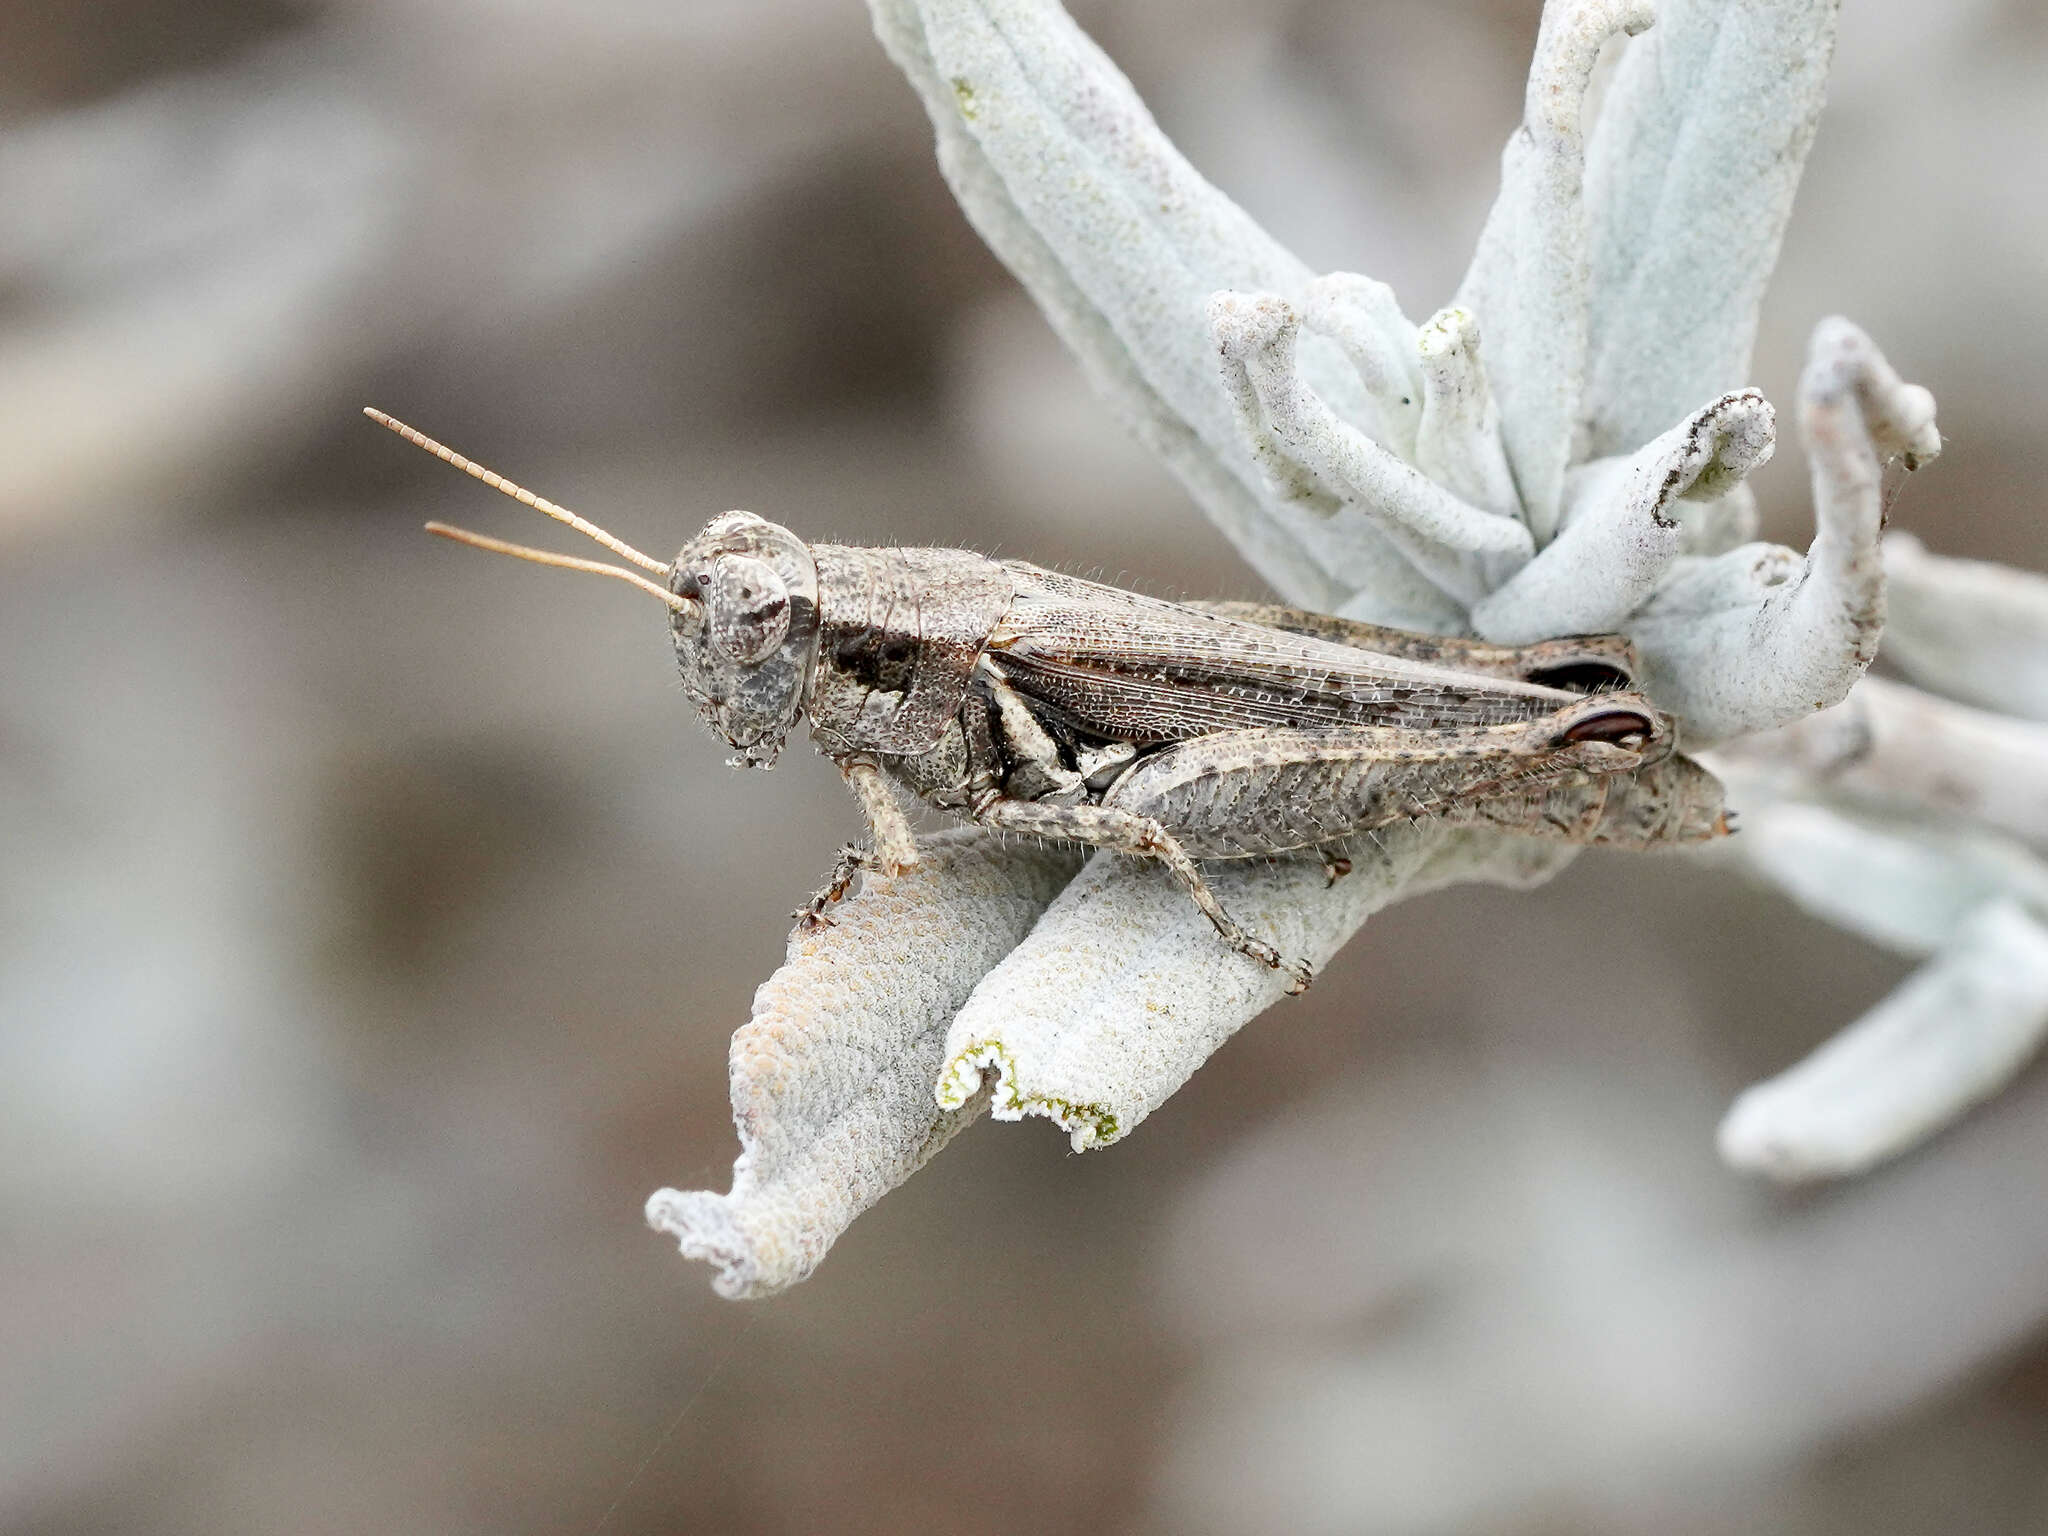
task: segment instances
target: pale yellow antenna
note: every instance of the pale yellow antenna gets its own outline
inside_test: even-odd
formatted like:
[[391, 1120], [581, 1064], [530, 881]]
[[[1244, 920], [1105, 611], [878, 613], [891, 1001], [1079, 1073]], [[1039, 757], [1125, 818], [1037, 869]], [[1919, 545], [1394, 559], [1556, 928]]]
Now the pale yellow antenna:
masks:
[[[670, 567], [650, 557], [586, 519], [519, 486], [492, 471], [473, 462], [376, 408], [364, 407], [364, 414], [414, 445], [425, 450], [471, 476], [583, 534], [645, 570], [667, 579]], [[467, 541], [488, 548], [498, 548], [495, 542], [473, 537]], [[510, 553], [521, 546], [505, 546], [498, 551]], [[563, 563], [555, 560], [544, 560], [539, 563]], [[520, 557], [533, 558], [534, 551]]]
[[695, 602], [622, 567], [510, 543], [436, 521], [430, 521], [423, 526], [429, 533], [466, 545], [540, 564], [608, 576], [628, 582], [654, 595], [678, 613], [691, 613], [698, 607]]

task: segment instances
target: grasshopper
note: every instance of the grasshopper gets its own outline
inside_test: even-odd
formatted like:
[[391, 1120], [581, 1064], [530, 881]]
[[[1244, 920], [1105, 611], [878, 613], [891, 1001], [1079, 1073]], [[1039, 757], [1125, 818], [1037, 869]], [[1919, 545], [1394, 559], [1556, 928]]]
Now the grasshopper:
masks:
[[852, 788], [872, 834], [867, 847], [846, 849], [831, 882], [794, 916], [816, 926], [862, 869], [898, 874], [918, 857], [899, 790], [951, 816], [999, 829], [1160, 860], [1231, 949], [1288, 974], [1290, 992], [1307, 987], [1312, 967], [1248, 933], [1219, 905], [1198, 861], [1316, 853], [1333, 882], [1351, 867], [1332, 845], [1395, 823], [1425, 819], [1593, 844], [1640, 848], [1707, 840], [1728, 831], [1719, 781], [1677, 751], [1676, 723], [1635, 689], [1636, 655], [1622, 636], [1569, 637], [1516, 648], [1428, 635], [1258, 603], [1172, 603], [1033, 566], [956, 549], [815, 545], [748, 511], [719, 515], [667, 565], [373, 409], [366, 413], [419, 447], [592, 538], [659, 581], [618, 566], [540, 551], [429, 522], [428, 531], [498, 553], [624, 579], [664, 601], [684, 685], [710, 730], [737, 750], [734, 765], [771, 767], [799, 720]]

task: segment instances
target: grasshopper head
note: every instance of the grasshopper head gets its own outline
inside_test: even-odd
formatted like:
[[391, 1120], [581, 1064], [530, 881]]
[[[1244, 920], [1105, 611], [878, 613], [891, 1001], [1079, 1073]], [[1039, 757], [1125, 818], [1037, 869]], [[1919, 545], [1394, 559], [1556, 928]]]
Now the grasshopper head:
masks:
[[673, 610], [671, 628], [683, 682], [711, 730], [739, 750], [736, 762], [749, 766], [771, 766], [802, 711], [817, 648], [817, 570], [810, 548], [792, 533], [749, 512], [733, 511], [719, 516], [681, 550], [669, 573], [670, 592], [687, 601]]

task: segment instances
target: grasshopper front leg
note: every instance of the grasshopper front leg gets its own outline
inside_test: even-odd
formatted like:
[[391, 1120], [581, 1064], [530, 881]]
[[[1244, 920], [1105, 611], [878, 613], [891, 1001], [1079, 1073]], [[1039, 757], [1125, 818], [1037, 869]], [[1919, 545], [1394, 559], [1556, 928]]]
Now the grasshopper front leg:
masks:
[[976, 821], [988, 826], [1154, 858], [1166, 864], [1227, 945], [1262, 964], [1289, 973], [1288, 993], [1304, 992], [1314, 978], [1314, 968], [1305, 960], [1284, 958], [1273, 946], [1248, 934], [1223, 908], [1192, 857], [1159, 821], [1125, 811], [1087, 805], [1066, 805], [1008, 799], [992, 792], [973, 812]]
[[850, 844], [842, 849], [830, 879], [792, 914], [801, 931], [808, 932], [832, 925], [827, 911], [843, 899], [858, 874], [871, 870], [886, 876], [900, 875], [915, 864], [918, 856], [911, 827], [877, 762], [867, 757], [850, 757], [834, 759], [862, 810], [871, 835], [868, 848]]
[[872, 758], [855, 756], [835, 760], [860, 805], [869, 828], [873, 867], [882, 874], [893, 876], [903, 873], [918, 861], [913, 831], [878, 763]]

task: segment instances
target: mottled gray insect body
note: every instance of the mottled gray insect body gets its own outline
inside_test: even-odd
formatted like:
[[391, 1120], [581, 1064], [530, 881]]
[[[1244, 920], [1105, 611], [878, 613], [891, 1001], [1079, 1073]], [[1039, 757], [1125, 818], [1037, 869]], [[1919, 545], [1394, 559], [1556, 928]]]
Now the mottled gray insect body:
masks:
[[821, 634], [809, 705], [813, 738], [828, 756], [865, 753], [913, 756], [932, 750], [968, 695], [976, 664], [991, 630], [1013, 603], [1014, 583], [1007, 568], [965, 550], [922, 548], [873, 548], [820, 545], [816, 551], [822, 589]]
[[1401, 820], [1433, 819], [1580, 842], [1639, 847], [1704, 840], [1725, 830], [1718, 783], [1676, 752], [1675, 724], [1632, 689], [1634, 655], [1619, 636], [1575, 637], [1517, 649], [1395, 631], [1262, 605], [1176, 604], [1012, 561], [998, 562], [961, 550], [809, 546], [781, 527], [737, 512], [720, 519], [677, 558], [670, 589], [690, 602], [672, 617], [679, 661], [708, 722], [751, 762], [770, 761], [802, 713], [816, 745], [848, 775], [874, 830], [874, 851], [853, 855], [801, 918], [820, 923], [859, 867], [902, 868], [916, 854], [892, 784], [946, 813], [996, 826], [1155, 857], [1169, 864], [1232, 946], [1308, 981], [1307, 968], [1243, 932], [1216, 904], [1194, 861], [1311, 851]]
[[1261, 604], [1176, 604], [1035, 567], [954, 549], [816, 546], [746, 511], [721, 514], [667, 566], [375, 412], [412, 441], [596, 539], [666, 584], [612, 566], [534, 551], [431, 524], [433, 531], [503, 552], [626, 579], [667, 602], [683, 683], [709, 727], [750, 766], [770, 766], [801, 718], [856, 793], [873, 834], [871, 851], [852, 850], [800, 919], [820, 923], [861, 867], [896, 872], [917, 858], [898, 787], [946, 813], [995, 827], [1160, 859], [1232, 947], [1307, 984], [1310, 968], [1242, 930], [1218, 904], [1196, 861], [1320, 851], [1334, 879], [1349, 863], [1328, 846], [1396, 822], [1427, 819], [1586, 843], [1641, 847], [1701, 841], [1727, 831], [1718, 781], [1678, 753], [1675, 722], [1634, 689], [1635, 654], [1620, 636], [1569, 637], [1516, 648], [1394, 630]]

